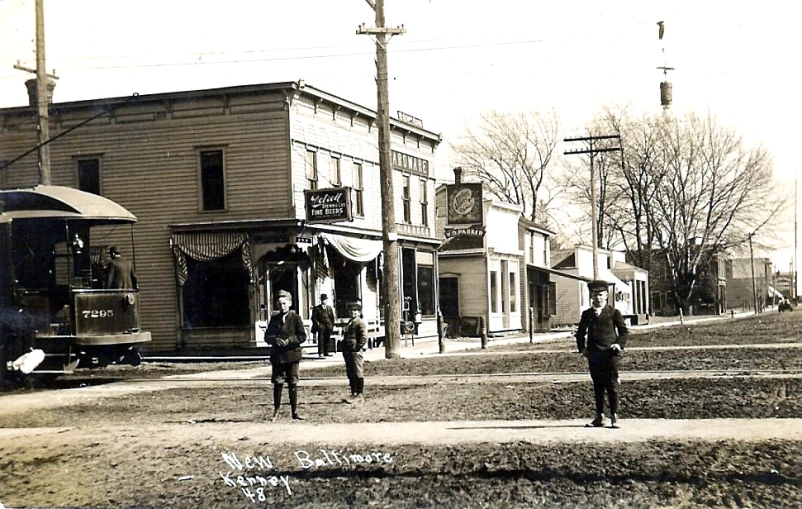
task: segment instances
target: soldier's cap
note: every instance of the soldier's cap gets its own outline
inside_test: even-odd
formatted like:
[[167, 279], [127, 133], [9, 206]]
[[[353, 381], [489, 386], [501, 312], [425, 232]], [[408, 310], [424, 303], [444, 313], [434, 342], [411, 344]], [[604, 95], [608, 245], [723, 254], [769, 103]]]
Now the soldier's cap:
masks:
[[114, 253], [119, 254], [120, 252], [117, 246], [112, 245], [112, 246], [109, 247], [108, 252], [110, 253]]
[[277, 292], [277, 300], [283, 298], [285, 298], [291, 301], [292, 300], [292, 296], [289, 292], [284, 290], [281, 290]]
[[360, 310], [361, 312], [362, 306], [359, 302], [358, 302], [349, 302], [347, 305], [347, 309], [350, 310], [355, 310], [353, 309]]
[[609, 291], [609, 283], [603, 280], [594, 280], [587, 283], [588, 288], [590, 292], [597, 291]]
[[320, 299], [322, 300], [326, 300], [328, 299], [328, 295], [324, 293], [320, 295]]

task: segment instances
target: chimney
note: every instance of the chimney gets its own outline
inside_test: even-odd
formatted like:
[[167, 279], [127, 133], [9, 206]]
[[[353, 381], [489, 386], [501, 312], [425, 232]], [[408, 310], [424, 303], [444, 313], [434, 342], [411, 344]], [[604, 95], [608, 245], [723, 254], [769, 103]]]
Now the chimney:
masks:
[[455, 184], [461, 184], [462, 168], [460, 167], [456, 167], [453, 169], [455, 181]]
[[[38, 107], [37, 81], [34, 77], [33, 79], [26, 80], [25, 84], [27, 88], [29, 99], [29, 105], [32, 107]], [[47, 104], [53, 104], [53, 92], [56, 85], [55, 80], [48, 78], [47, 81], [47, 93], [48, 97]]]

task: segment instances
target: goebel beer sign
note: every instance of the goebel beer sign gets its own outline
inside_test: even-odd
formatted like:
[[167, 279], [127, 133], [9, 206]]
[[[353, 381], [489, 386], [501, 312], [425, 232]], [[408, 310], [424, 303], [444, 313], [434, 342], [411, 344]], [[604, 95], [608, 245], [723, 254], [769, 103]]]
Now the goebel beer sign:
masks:
[[351, 203], [351, 187], [334, 188], [315, 190], [306, 190], [305, 194], [306, 215], [308, 223], [352, 221]]

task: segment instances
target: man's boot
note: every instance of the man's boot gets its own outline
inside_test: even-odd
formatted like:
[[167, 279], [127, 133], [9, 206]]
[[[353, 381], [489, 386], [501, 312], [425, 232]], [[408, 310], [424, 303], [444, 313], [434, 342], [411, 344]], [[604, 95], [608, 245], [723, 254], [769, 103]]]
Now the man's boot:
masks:
[[364, 402], [364, 398], [362, 394], [363, 389], [364, 385], [364, 378], [356, 378], [354, 382], [353, 394], [349, 397], [343, 401], [349, 404], [356, 404]]
[[272, 416], [270, 420], [275, 422], [278, 418], [281, 404], [281, 400], [283, 385], [281, 384], [274, 384], [273, 389], [273, 403], [274, 411]]
[[305, 420], [305, 418], [298, 413], [297, 408], [297, 385], [293, 384], [288, 385], [288, 392], [290, 401], [292, 417], [293, 420]]
[[602, 427], [604, 424], [604, 417], [603, 413], [599, 412], [597, 412], [596, 418], [591, 421], [591, 422], [586, 424], [585, 427]]

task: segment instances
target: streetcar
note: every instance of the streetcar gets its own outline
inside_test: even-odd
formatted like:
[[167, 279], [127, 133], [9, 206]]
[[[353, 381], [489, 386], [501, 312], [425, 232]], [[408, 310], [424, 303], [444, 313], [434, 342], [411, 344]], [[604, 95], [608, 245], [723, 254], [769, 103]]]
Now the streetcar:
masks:
[[41, 185], [32, 188], [0, 190], [0, 382], [17, 374], [59, 374], [72, 372], [79, 367], [97, 367], [112, 364], [140, 364], [139, 346], [151, 340], [151, 333], [140, 329], [139, 288], [109, 288], [105, 275], [110, 246], [102, 244], [110, 239], [125, 239], [126, 254], [133, 258], [133, 226], [137, 218], [123, 207], [107, 198], [68, 187]]

